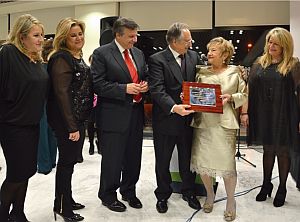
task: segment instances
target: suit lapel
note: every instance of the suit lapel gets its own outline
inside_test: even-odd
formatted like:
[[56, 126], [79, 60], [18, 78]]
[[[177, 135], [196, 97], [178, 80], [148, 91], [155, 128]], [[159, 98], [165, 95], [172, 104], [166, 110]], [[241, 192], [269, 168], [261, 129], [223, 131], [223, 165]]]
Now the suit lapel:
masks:
[[165, 51], [165, 57], [167, 61], [169, 66], [172, 73], [178, 81], [181, 85], [183, 81], [183, 79], [180, 67], [175, 58], [174, 57], [174, 56], [169, 48], [168, 47]]
[[139, 79], [140, 81], [141, 79], [141, 72], [142, 74], [141, 69], [141, 65], [142, 63], [140, 61], [135, 49], [133, 48], [129, 50], [131, 51], [130, 52], [133, 60], [136, 66], [137, 72]]
[[119, 49], [115, 43], [113, 39], [113, 42], [111, 42], [111, 52], [113, 56], [117, 63], [121, 67], [125, 74], [129, 79], [131, 82], [132, 80], [132, 79], [126, 64], [119, 50]]

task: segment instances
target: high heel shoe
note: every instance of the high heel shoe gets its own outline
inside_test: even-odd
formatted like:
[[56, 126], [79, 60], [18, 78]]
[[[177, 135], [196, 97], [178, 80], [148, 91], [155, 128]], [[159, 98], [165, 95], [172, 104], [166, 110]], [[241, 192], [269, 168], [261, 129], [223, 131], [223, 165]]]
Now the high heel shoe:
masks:
[[227, 221], [231, 221], [235, 220], [236, 216], [236, 212], [226, 211], [224, 211], [224, 220]]
[[224, 220], [227, 221], [231, 221], [235, 220], [236, 216], [236, 202], [234, 202], [234, 210], [232, 211], [228, 210], [230, 211], [225, 210], [227, 211], [224, 211]]
[[284, 188], [280, 188], [280, 186], [277, 191], [274, 199], [273, 204], [276, 207], [280, 207], [284, 205], [285, 200], [287, 191], [285, 187]]
[[256, 197], [256, 201], [265, 201], [267, 198], [268, 197], [266, 196], [271, 197], [271, 195], [273, 188], [273, 184], [271, 182], [268, 184], [263, 184], [260, 191]]
[[56, 222], [57, 218], [57, 215], [61, 216], [64, 220], [66, 222], [73, 222], [80, 221], [84, 220], [84, 216], [83, 218], [80, 214], [76, 214], [76, 213], [71, 216], [72, 217], [67, 217], [63, 215], [64, 214], [58, 212], [54, 210], [53, 213], [54, 211], [54, 218]]
[[213, 204], [205, 203], [204, 203], [203, 207], [203, 211], [206, 213], [211, 213], [213, 209]]
[[215, 199], [215, 195], [214, 194], [213, 201], [212, 203], [207, 203], [207, 197], [203, 206], [203, 211], [206, 213], [211, 213], [213, 209], [214, 199]]

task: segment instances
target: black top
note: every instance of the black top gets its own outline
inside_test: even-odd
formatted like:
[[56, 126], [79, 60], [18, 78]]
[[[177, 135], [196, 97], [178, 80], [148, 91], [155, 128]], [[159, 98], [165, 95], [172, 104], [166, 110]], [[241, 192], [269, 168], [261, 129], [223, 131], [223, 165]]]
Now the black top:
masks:
[[12, 44], [5, 44], [0, 50], [0, 123], [7, 123], [15, 125], [33, 125], [39, 123], [42, 113], [44, 103], [45, 103], [48, 86], [48, 75], [41, 63], [37, 62], [37, 63], [32, 62], [26, 55], [21, 52]]
[[249, 119], [248, 144], [259, 145], [270, 145], [276, 149], [288, 149], [292, 148], [295, 151], [299, 152], [299, 138], [298, 127], [299, 119], [300, 83], [300, 74], [299, 63], [297, 63], [293, 70], [285, 76], [281, 75], [277, 70], [277, 64], [272, 64], [264, 70], [259, 64], [255, 64], [251, 69], [249, 77], [249, 109], [248, 107]]
[[68, 51], [61, 50], [51, 56], [48, 65], [48, 70], [52, 84], [50, 89], [47, 110], [48, 120], [51, 126], [55, 129], [67, 130], [69, 133], [78, 131], [78, 124], [80, 124], [87, 119], [92, 109], [93, 98], [92, 79], [90, 69], [82, 59], [76, 59]]

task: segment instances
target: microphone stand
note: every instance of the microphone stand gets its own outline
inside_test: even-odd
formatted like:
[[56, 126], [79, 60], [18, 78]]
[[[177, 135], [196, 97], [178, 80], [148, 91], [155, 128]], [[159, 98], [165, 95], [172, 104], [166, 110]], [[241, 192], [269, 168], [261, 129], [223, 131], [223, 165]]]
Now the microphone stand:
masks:
[[[238, 144], [237, 151], [235, 155], [235, 158], [236, 156], [238, 160], [241, 159], [248, 163], [252, 166], [256, 168], [256, 165], [254, 164], [248, 160], [244, 158], [247, 155], [245, 154], [241, 154], [240, 149], [240, 127], [238, 130]], [[250, 69], [248, 66], [248, 68], [243, 67], [243, 71], [241, 70], [243, 75], [244, 72], [243, 79], [245, 80], [246, 84], [249, 76]], [[239, 125], [240, 123], [240, 117], [239, 119]]]
[[245, 154], [241, 154], [240, 149], [240, 127], [238, 130], [238, 142], [237, 151], [235, 155], [235, 158], [236, 156], [238, 160], [241, 159], [248, 163], [252, 166], [256, 168], [256, 165], [251, 162], [243, 157], [247, 155]]

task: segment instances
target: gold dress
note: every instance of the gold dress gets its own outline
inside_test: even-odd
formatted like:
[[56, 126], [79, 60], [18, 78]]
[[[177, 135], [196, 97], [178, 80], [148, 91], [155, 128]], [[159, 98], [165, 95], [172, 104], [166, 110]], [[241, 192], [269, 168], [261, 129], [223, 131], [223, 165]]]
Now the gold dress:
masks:
[[232, 96], [233, 102], [227, 103], [223, 106], [223, 114], [200, 112], [195, 114], [191, 125], [194, 129], [191, 160], [191, 170], [200, 174], [205, 174], [213, 177], [217, 176], [221, 176], [223, 177], [236, 175], [235, 157], [236, 133], [239, 128], [238, 116], [239, 112], [237, 108], [243, 105], [247, 100], [247, 90], [245, 82], [242, 79], [240, 75], [240, 70], [235, 66], [229, 66], [222, 73], [216, 74], [210, 71], [209, 67], [199, 67], [196, 76], [196, 82], [215, 84], [221, 84], [221, 94], [231, 94]]

